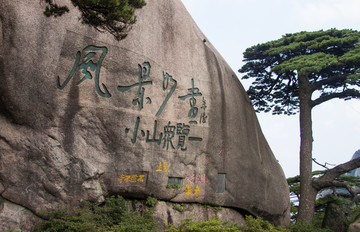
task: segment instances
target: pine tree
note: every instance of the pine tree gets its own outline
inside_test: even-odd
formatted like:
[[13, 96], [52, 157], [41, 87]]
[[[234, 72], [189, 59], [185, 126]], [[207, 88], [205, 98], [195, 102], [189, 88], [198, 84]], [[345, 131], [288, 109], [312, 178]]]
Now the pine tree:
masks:
[[255, 78], [248, 91], [249, 96], [257, 111], [272, 112], [276, 114], [285, 114], [289, 115], [300, 112], [300, 135], [301, 139], [300, 148], [300, 198], [299, 219], [311, 223], [314, 214], [315, 200], [317, 191], [312, 182], [312, 144], [313, 140], [311, 112], [314, 107], [335, 98], [345, 99], [360, 98], [360, 32], [353, 30], [342, 30], [332, 29], [327, 31], [303, 32], [288, 34], [277, 40], [257, 45], [249, 48], [244, 52], [245, 64], [239, 71], [246, 74], [242, 79]]
[[[82, 23], [89, 25], [102, 32], [106, 31], [110, 33], [118, 40], [124, 39], [131, 28], [131, 27], [136, 21], [135, 9], [139, 9], [146, 5], [146, 2], [143, 0], [71, 0], [72, 4], [81, 12], [81, 19]], [[69, 8], [66, 6], [60, 6], [56, 4], [54, 0], [44, 0], [47, 4], [44, 13], [48, 17], [52, 16], [56, 17], [60, 16], [69, 11]]]

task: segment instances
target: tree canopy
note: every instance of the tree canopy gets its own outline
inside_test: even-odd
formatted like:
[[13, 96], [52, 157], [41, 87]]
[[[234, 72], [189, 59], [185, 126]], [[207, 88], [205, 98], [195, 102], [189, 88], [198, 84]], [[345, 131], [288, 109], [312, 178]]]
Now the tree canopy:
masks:
[[291, 34], [287, 34], [278, 40], [256, 45], [247, 49], [244, 53], [244, 61], [247, 63], [238, 71], [246, 74], [243, 79], [255, 78], [255, 79], [248, 91], [249, 96], [257, 111], [263, 111], [267, 112], [272, 111], [273, 114], [294, 114], [298, 112], [299, 108], [299, 91], [298, 74], [306, 75], [311, 88], [311, 94], [317, 92], [312, 100], [312, 107], [334, 98], [339, 98], [346, 99], [355, 97], [359, 99], [360, 75], [360, 32], [353, 30], [343, 30], [331, 29], [326, 31], [302, 32]]
[[[124, 39], [131, 27], [136, 21], [135, 9], [141, 8], [146, 5], [145, 0], [71, 0], [72, 4], [80, 10], [81, 14], [81, 20], [82, 22], [91, 26], [100, 31], [106, 31], [110, 33], [118, 40]], [[60, 16], [69, 11], [69, 8], [66, 6], [60, 6], [56, 4], [54, 0], [44, 0], [47, 4], [44, 13], [47, 17], [53, 16], [55, 17]]]

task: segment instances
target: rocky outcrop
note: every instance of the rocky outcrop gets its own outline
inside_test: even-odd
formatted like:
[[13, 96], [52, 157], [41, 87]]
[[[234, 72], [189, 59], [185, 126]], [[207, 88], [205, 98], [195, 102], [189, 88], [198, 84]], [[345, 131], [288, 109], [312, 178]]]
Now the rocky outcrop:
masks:
[[[117, 194], [133, 198], [145, 198], [149, 196], [172, 202], [197, 202], [218, 206], [229, 206], [285, 226], [289, 221], [289, 200], [288, 187], [282, 170], [271, 151], [261, 131], [255, 114], [247, 95], [236, 76], [221, 56], [201, 32], [187, 12], [180, 0], [148, 0], [146, 6], [137, 12], [138, 20], [124, 41], [116, 41], [110, 34], [101, 33], [79, 22], [79, 12], [71, 7], [69, 13], [57, 18], [46, 18], [42, 13], [45, 6], [42, 1], [1, 0], [0, 5], [0, 75], [2, 83], [0, 89], [0, 192], [3, 199], [19, 206], [31, 214], [39, 216], [41, 211], [62, 204], [77, 203], [83, 200], [101, 202], [105, 196]], [[0, 209], [0, 221], [4, 221], [4, 200]], [[71, 5], [69, 1], [63, 0], [57, 3]]]
[[360, 218], [358, 218], [358, 219], [353, 222], [353, 223], [349, 225], [348, 232], [356, 232], [360, 231]]
[[6, 229], [10, 229], [10, 228], [17, 231], [18, 230], [29, 231], [33, 228], [33, 226], [39, 223], [41, 223], [42, 220], [35, 215], [29, 210], [28, 210], [23, 207], [5, 200], [0, 197], [0, 205], [1, 203], [0, 212], [0, 225], [1, 231], [5, 231]]
[[331, 231], [342, 232], [346, 231], [345, 224], [345, 218], [346, 220], [345, 214], [341, 207], [338, 205], [334, 203], [330, 203], [327, 207], [325, 213], [324, 218], [322, 222], [322, 228], [330, 229]]
[[155, 201], [153, 206], [149, 206], [144, 199], [143, 201], [139, 200], [126, 200], [127, 210], [130, 211], [135, 211], [143, 215], [150, 209], [152, 210], [152, 217], [157, 223], [160, 230], [166, 230], [166, 225], [170, 225], [178, 226], [182, 223], [184, 223], [184, 220], [190, 219], [193, 221], [205, 221], [215, 219], [213, 218], [219, 219], [224, 222], [228, 222], [237, 224], [240, 226], [245, 225], [245, 219], [243, 215], [238, 211], [234, 209], [223, 207], [214, 207], [207, 205], [196, 203], [176, 203], [160, 201]]
[[223, 221], [234, 223], [241, 225], [245, 225], [245, 219], [240, 213], [233, 209], [220, 207], [216, 208], [202, 205], [198, 204], [170, 204], [166, 202], [159, 201], [152, 210], [154, 210], [153, 217], [158, 223], [160, 225], [167, 224], [178, 225], [186, 219], [192, 219], [192, 221], [203, 221], [210, 220], [214, 218], [217, 218]]

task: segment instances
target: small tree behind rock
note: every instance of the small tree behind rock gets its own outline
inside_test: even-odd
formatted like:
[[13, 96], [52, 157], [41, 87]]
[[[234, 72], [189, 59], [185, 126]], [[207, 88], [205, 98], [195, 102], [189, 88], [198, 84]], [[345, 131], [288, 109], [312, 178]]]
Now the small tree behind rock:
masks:
[[[131, 28], [131, 27], [136, 21], [135, 9], [139, 9], [146, 5], [146, 2], [143, 0], [71, 0], [72, 4], [80, 10], [81, 14], [81, 21], [85, 24], [87, 24], [102, 32], [106, 31], [110, 33], [118, 40], [124, 39]], [[69, 11], [69, 8], [66, 6], [60, 6], [53, 0], [44, 0], [47, 4], [44, 13], [47, 17], [53, 16], [56, 17], [60, 16]]]

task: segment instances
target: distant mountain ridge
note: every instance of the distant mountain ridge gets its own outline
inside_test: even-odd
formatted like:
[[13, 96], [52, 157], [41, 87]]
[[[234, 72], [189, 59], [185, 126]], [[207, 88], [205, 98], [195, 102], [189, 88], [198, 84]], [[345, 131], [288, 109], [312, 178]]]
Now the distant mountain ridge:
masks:
[[[348, 175], [353, 176], [360, 177], [360, 168], [358, 168], [353, 170], [349, 173], [348, 174]], [[360, 157], [360, 149], [356, 151], [352, 157], [351, 160], [355, 159], [359, 157]]]

